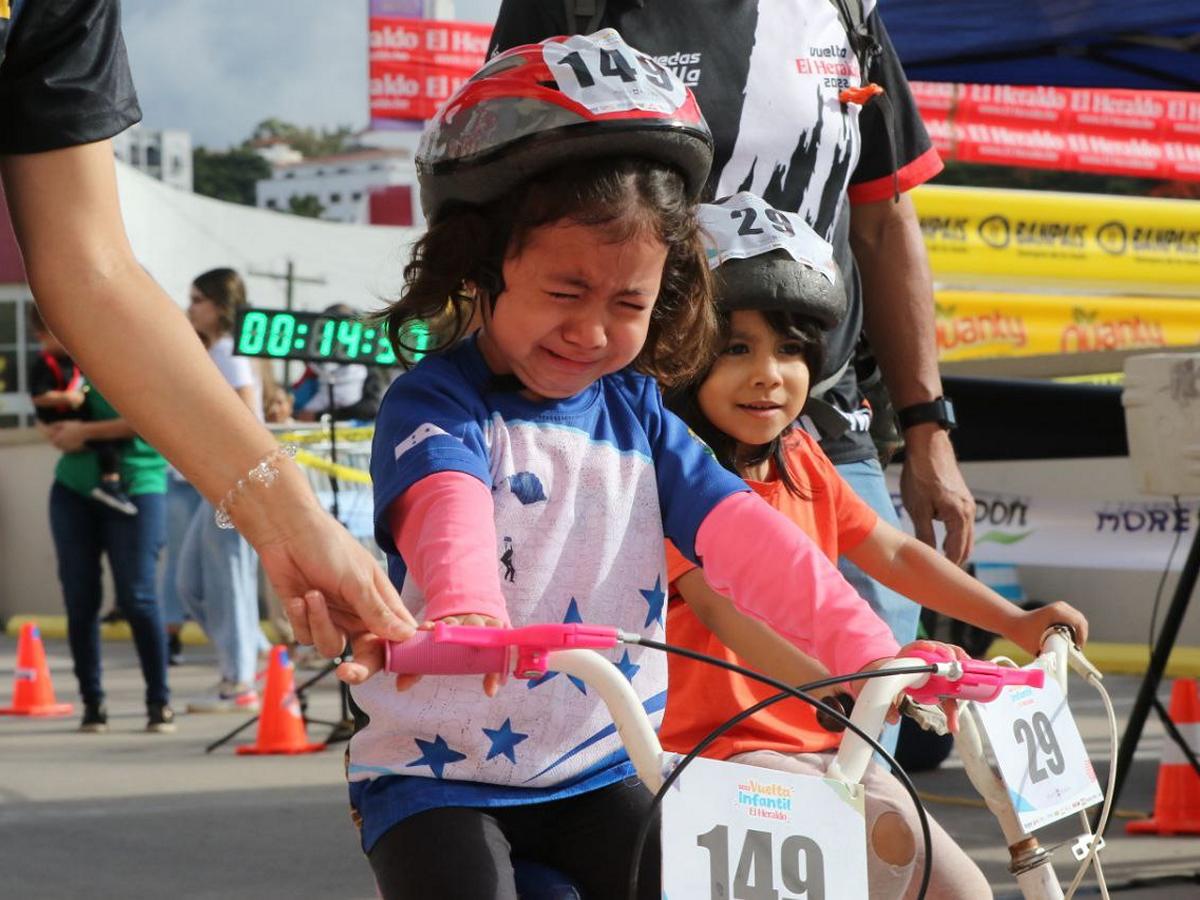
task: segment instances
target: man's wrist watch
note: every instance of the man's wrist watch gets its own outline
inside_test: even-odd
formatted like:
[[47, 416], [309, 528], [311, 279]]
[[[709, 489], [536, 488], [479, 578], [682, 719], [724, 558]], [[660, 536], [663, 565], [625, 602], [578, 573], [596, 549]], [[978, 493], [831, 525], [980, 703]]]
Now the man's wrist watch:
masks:
[[920, 424], [935, 423], [941, 428], [948, 431], [957, 427], [957, 423], [953, 403], [946, 397], [939, 397], [932, 401], [910, 405], [898, 411], [898, 418], [903, 431]]

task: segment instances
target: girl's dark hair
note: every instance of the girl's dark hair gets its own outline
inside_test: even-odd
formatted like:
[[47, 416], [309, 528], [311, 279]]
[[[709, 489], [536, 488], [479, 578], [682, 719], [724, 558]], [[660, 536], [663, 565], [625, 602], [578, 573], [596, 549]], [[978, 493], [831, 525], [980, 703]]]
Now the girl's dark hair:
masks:
[[375, 318], [383, 323], [396, 350], [416, 351], [408, 327], [422, 321], [430, 334], [426, 353], [447, 349], [478, 323], [480, 301], [492, 302], [503, 291], [502, 262], [519, 254], [533, 229], [564, 220], [580, 225], [604, 227], [614, 243], [648, 232], [668, 247], [660, 292], [652, 313], [646, 343], [632, 365], [665, 385], [679, 384], [695, 374], [700, 360], [707, 358], [715, 341], [716, 325], [711, 295], [711, 281], [694, 206], [688, 201], [683, 176], [672, 168], [641, 158], [615, 158], [564, 165], [531, 179], [494, 202], [481, 206], [460, 206], [445, 212], [415, 244], [400, 298]]
[[219, 322], [223, 334], [230, 332], [234, 329], [237, 310], [246, 305], [246, 290], [244, 282], [239, 274], [231, 268], [217, 268], [205, 272], [195, 278], [192, 284], [202, 295], [217, 307], [219, 314]]
[[[689, 382], [667, 393], [664, 398], [665, 405], [682, 419], [713, 451], [717, 459], [724, 467], [740, 476], [736, 455], [737, 441], [711, 423], [702, 410], [698, 398], [699, 392], [730, 336], [730, 312], [718, 311], [718, 349], [702, 360], [703, 371]], [[780, 310], [759, 310], [769, 326], [775, 333], [802, 344], [805, 362], [810, 373], [821, 373], [825, 357], [824, 332], [815, 321], [807, 317]], [[741, 460], [742, 466], [753, 466], [770, 459], [788, 491], [804, 500], [812, 497], [805, 494], [788, 464], [783, 449], [784, 439], [795, 426], [790, 425], [770, 442], [756, 447], [749, 457]]]

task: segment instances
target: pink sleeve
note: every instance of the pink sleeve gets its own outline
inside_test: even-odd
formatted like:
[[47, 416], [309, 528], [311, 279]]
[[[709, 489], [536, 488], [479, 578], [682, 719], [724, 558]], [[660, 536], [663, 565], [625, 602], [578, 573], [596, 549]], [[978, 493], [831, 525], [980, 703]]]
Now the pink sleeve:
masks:
[[394, 503], [388, 518], [395, 543], [411, 575], [426, 595], [426, 619], [435, 620], [453, 615], [478, 614], [509, 622], [504, 598], [500, 586], [493, 502], [488, 487], [474, 477], [461, 472], [447, 471], [428, 476], [410, 486]]
[[703, 521], [696, 536], [697, 556], [701, 559], [706, 580], [715, 591], [731, 598], [737, 609], [769, 625], [799, 648], [816, 656], [836, 674], [857, 671], [868, 663], [897, 654], [898, 646], [887, 626], [844, 580], [838, 570], [802, 530], [753, 493], [734, 493], [717, 504]]

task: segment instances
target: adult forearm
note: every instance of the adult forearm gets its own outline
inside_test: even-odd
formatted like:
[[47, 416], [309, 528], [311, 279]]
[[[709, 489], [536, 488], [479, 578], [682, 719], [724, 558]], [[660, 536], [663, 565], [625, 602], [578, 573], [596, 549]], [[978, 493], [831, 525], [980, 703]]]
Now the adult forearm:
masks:
[[102, 142], [63, 150], [0, 159], [9, 206], [32, 290], [46, 322], [85, 372], [134, 429], [168, 457], [206, 497], [217, 502], [275, 443], [220, 375], [181, 312], [138, 264], [126, 239], [121, 222], [110, 144]]
[[72, 392], [52, 390], [53, 391], [46, 391], [30, 398], [32, 403], [35, 407], [58, 407], [72, 402], [73, 396]]
[[898, 203], [871, 204], [853, 208], [852, 243], [862, 282], [864, 305], [864, 327], [896, 408], [934, 399], [942, 394], [938, 364], [931, 275], [916, 213], [908, 196], [903, 194]]
[[87, 441], [104, 441], [113, 440], [118, 441], [129, 440], [138, 436], [135, 430], [122, 418], [80, 423], [80, 428]]

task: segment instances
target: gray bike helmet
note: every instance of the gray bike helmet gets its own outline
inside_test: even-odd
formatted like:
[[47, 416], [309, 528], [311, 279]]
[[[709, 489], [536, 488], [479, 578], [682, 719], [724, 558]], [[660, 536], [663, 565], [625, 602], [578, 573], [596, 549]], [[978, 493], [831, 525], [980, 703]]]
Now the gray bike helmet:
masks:
[[848, 301], [844, 281], [833, 259], [832, 247], [815, 233], [799, 215], [776, 211], [756, 196], [743, 192], [700, 207], [699, 216], [702, 224], [709, 261], [714, 275], [717, 305], [720, 310], [783, 310], [810, 318], [827, 330], [835, 326], [846, 316]]

